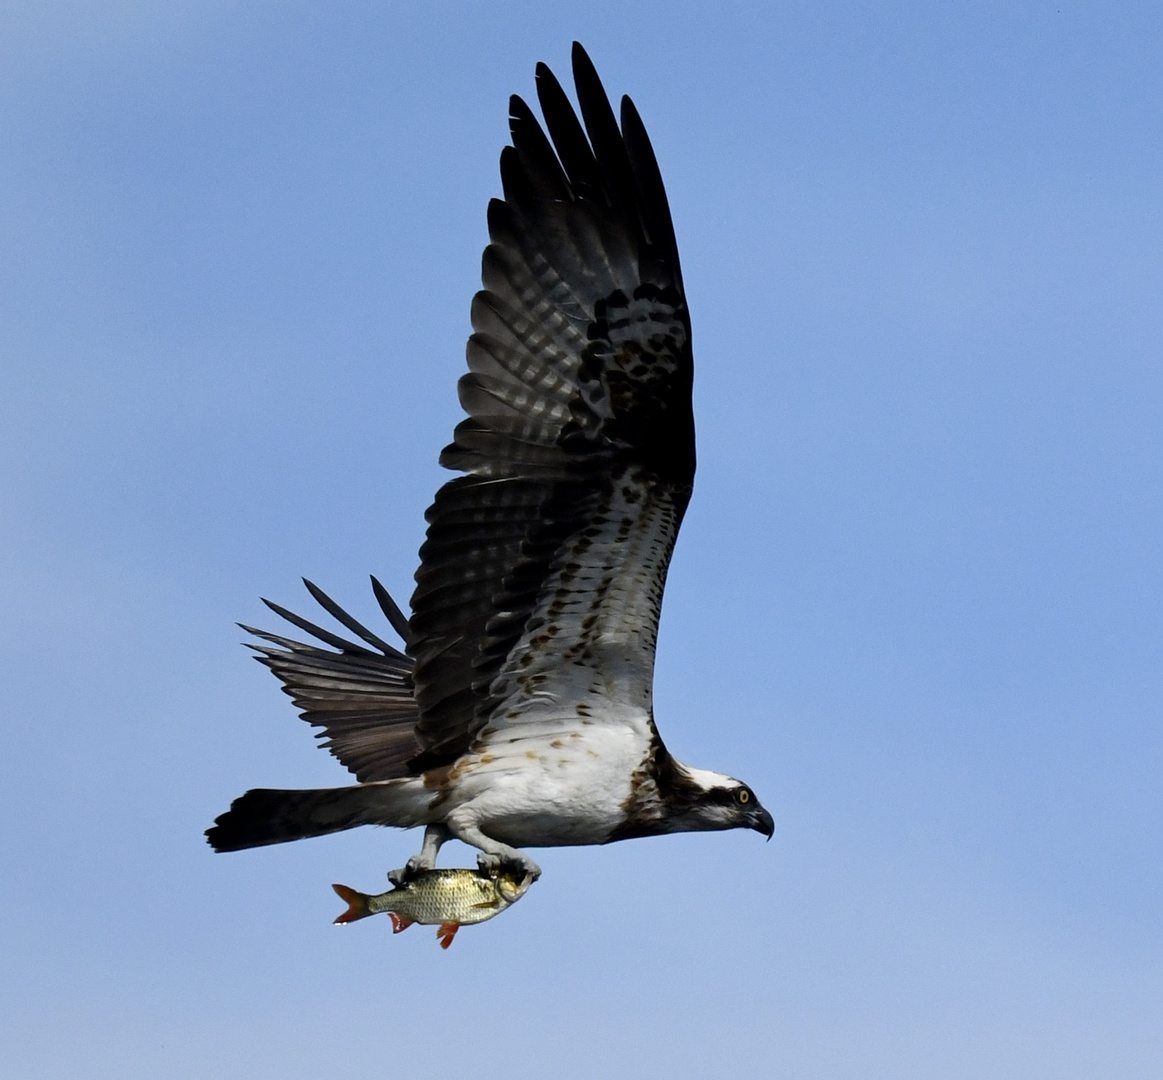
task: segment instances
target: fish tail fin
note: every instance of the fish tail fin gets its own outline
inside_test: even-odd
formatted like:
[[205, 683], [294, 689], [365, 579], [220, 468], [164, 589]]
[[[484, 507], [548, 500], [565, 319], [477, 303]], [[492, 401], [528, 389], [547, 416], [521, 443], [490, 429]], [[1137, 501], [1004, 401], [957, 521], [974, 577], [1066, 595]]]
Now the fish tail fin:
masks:
[[348, 909], [334, 920], [334, 924], [347, 924], [372, 914], [368, 906], [369, 896], [342, 884], [333, 884], [332, 887], [339, 897], [348, 904]]

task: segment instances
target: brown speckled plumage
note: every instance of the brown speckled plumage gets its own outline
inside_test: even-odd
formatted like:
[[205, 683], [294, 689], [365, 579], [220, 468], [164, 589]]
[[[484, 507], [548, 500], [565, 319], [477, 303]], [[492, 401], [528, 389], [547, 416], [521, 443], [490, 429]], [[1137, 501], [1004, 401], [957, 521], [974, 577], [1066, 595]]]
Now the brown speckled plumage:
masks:
[[511, 145], [501, 153], [503, 196], [488, 205], [489, 233], [459, 396], [466, 415], [439, 460], [462, 474], [442, 485], [427, 513], [428, 528], [408, 621], [375, 583], [387, 619], [406, 642], [403, 653], [379, 639], [310, 584], [315, 599], [364, 644], [353, 643], [272, 604], [275, 611], [330, 649], [258, 631], [258, 652], [332, 751], [363, 782], [351, 788], [312, 792], [253, 791], [240, 798], [207, 835], [219, 851], [274, 842], [365, 824], [427, 825], [425, 865], [447, 835], [456, 835], [494, 859], [526, 860], [516, 846], [592, 843], [677, 829], [752, 827], [766, 831], [770, 818], [730, 803], [744, 787], [728, 776], [685, 768], [668, 753], [654, 725], [652, 691], [655, 647], [667, 571], [695, 473], [691, 331], [674, 233], [662, 180], [643, 124], [628, 97], [616, 118], [588, 56], [575, 44], [572, 62], [581, 120], [548, 67], [536, 68], [544, 129], [524, 100], [510, 99]]

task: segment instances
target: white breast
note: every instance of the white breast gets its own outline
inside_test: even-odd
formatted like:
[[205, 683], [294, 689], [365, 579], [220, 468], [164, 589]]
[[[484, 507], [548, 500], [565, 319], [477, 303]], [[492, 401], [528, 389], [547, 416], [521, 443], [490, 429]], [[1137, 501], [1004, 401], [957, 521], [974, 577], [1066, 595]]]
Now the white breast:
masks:
[[499, 730], [481, 741], [477, 750], [458, 761], [447, 820], [452, 824], [473, 824], [492, 838], [517, 848], [601, 843], [622, 822], [634, 772], [646, 757], [652, 735], [648, 716], [640, 714], [617, 723], [587, 719], [576, 714], [566, 719], [556, 710], [539, 722], [525, 718], [523, 723]]

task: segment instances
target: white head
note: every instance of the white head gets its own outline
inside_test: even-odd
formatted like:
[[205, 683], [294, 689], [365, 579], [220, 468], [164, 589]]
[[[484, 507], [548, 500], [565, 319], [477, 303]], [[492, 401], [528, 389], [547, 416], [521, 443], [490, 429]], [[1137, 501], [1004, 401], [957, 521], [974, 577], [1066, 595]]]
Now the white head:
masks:
[[665, 821], [669, 831], [705, 831], [735, 828], [749, 828], [762, 833], [770, 839], [775, 829], [774, 821], [746, 784], [725, 774], [689, 767], [672, 758], [674, 769], [664, 782], [660, 776], [660, 791], [667, 806]]

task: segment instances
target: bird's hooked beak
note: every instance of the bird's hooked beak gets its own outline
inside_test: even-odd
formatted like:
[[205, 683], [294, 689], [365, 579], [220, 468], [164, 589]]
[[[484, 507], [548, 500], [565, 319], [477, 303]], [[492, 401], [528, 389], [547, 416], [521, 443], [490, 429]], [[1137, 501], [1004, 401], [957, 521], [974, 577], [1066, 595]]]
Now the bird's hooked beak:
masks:
[[769, 842], [775, 832], [775, 823], [771, 814], [765, 809], [761, 807], [757, 807], [752, 813], [750, 823], [751, 828], [765, 835]]

